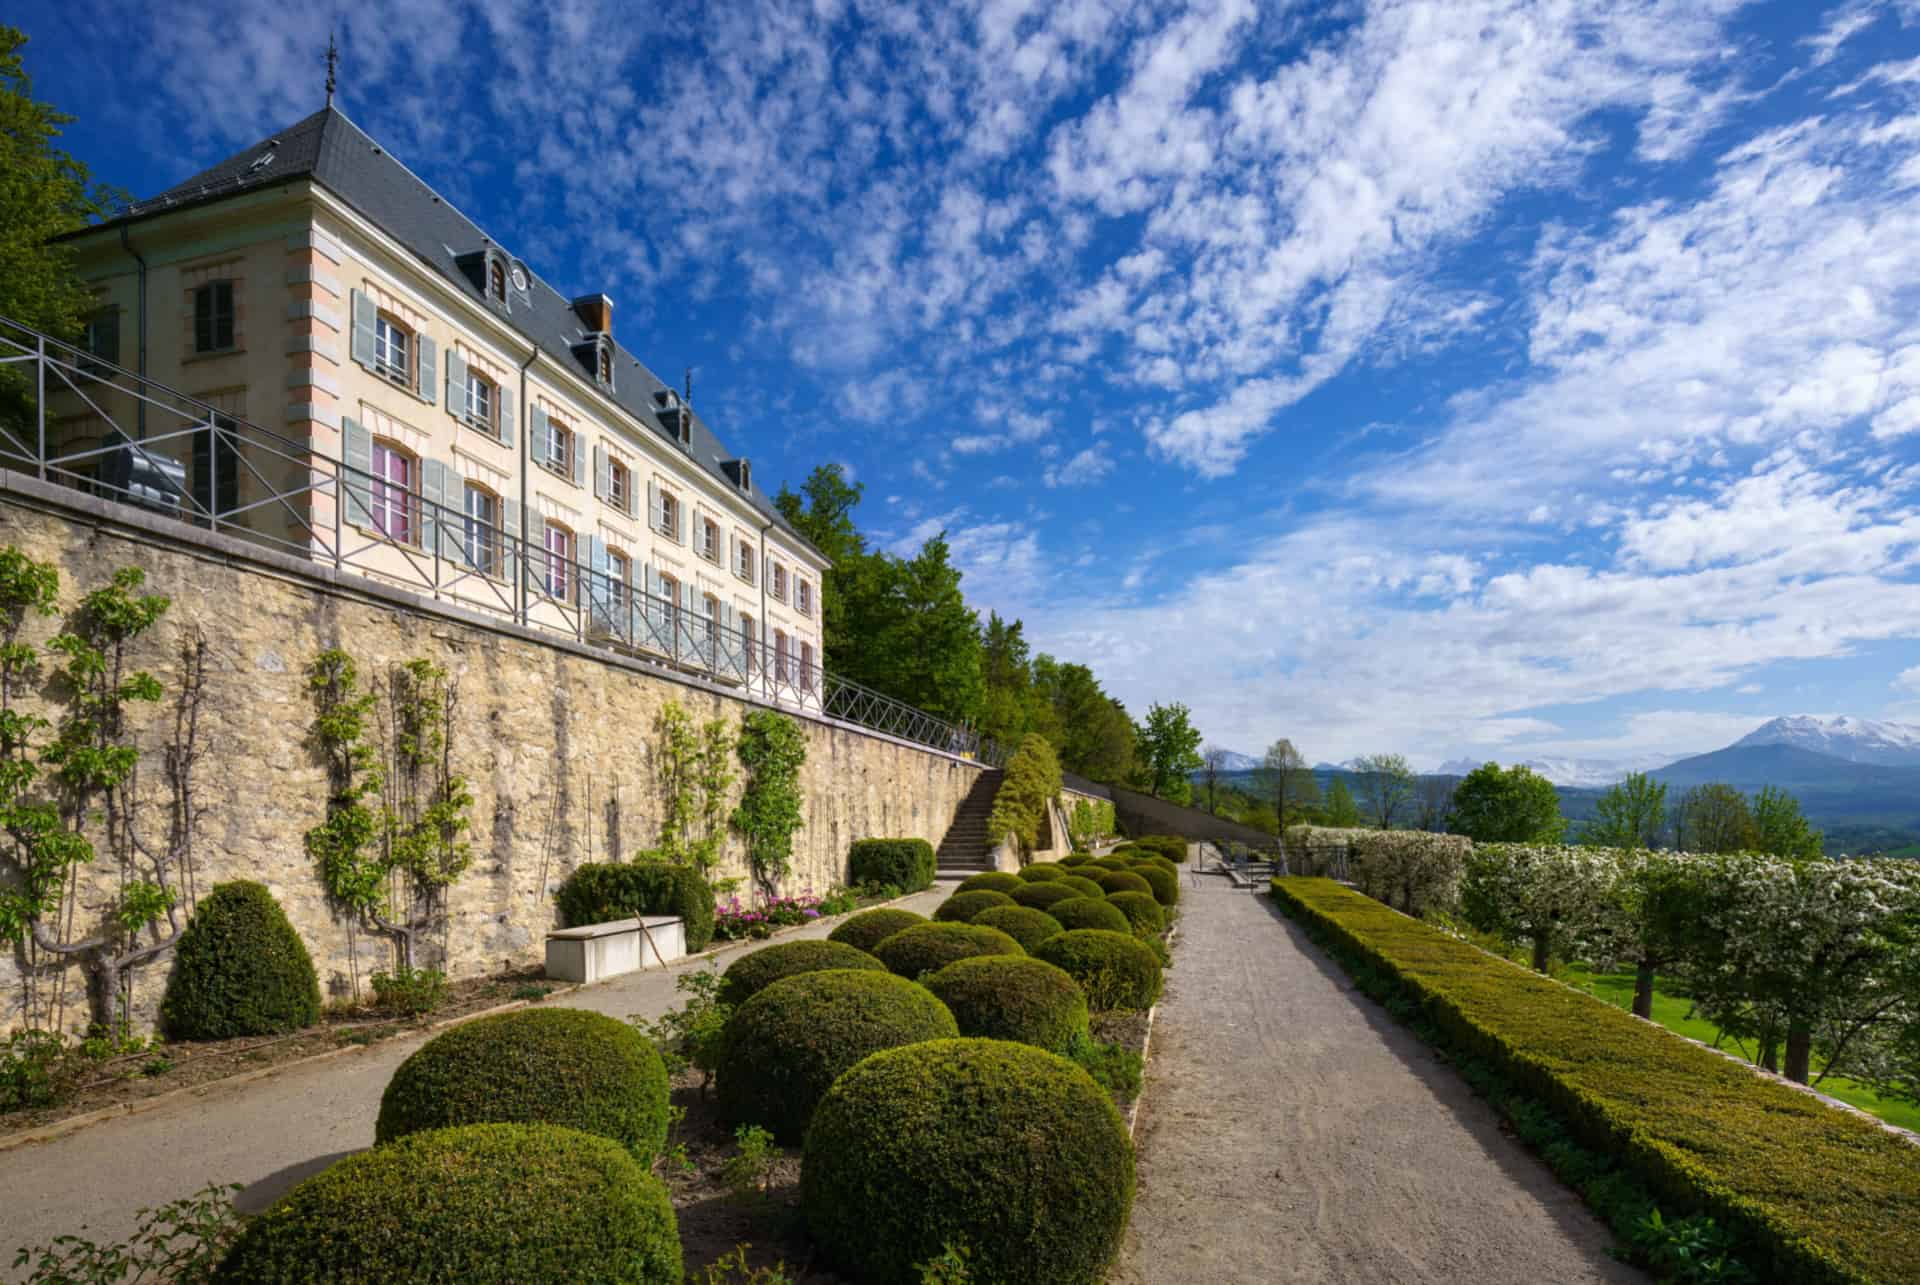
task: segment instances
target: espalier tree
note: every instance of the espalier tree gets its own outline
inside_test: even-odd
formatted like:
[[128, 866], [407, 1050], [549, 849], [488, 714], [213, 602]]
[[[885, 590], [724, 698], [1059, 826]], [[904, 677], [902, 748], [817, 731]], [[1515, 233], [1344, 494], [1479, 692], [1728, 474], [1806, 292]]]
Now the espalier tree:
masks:
[[[443, 668], [419, 657], [392, 668], [384, 711], [375, 692], [362, 690], [356, 664], [346, 652], [328, 648], [308, 668], [308, 683], [317, 710], [311, 737], [329, 772], [327, 819], [306, 834], [306, 845], [330, 897], [348, 916], [353, 989], [358, 993], [356, 927], [364, 926], [391, 938], [402, 969], [421, 966], [424, 943], [439, 933], [445, 955], [449, 890], [471, 865], [471, 794], [463, 777], [452, 770], [452, 733], [458, 694]], [[383, 754], [372, 735], [384, 713], [387, 751]]]
[[[192, 784], [203, 647], [190, 641], [183, 657], [182, 703], [167, 761], [174, 813], [167, 844], [150, 845], [134, 825], [139, 754], [127, 726], [128, 705], [160, 701], [162, 686], [150, 672], [128, 667], [128, 647], [152, 628], [170, 604], [165, 596], [140, 593], [145, 574], [127, 567], [83, 598], [68, 628], [46, 643], [47, 658], [21, 636], [28, 618], [53, 615], [59, 586], [57, 570], [8, 547], [0, 552], [0, 818], [0, 865], [10, 877], [0, 897], [0, 941], [24, 950], [23, 1001], [28, 1026], [58, 1030], [65, 1022], [67, 964], [78, 963], [87, 974], [90, 1017], [97, 1026], [126, 1029], [133, 970], [165, 954], [180, 936], [181, 879], [189, 877], [194, 816]], [[117, 868], [113, 900], [91, 933], [81, 926], [79, 868], [98, 856], [92, 833], [101, 834]], [[46, 660], [53, 659], [47, 693], [63, 707], [57, 723], [20, 707]]]

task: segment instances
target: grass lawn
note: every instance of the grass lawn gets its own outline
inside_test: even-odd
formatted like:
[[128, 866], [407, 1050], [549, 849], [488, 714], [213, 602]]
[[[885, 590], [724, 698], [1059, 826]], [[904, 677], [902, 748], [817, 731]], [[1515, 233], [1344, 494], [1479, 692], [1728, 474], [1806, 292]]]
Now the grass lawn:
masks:
[[[1722, 1036], [1718, 1028], [1710, 1022], [1690, 1015], [1691, 1001], [1664, 993], [1656, 982], [1652, 1015], [1654, 1020], [1668, 1029], [1752, 1061], [1757, 1051], [1750, 1045]], [[1871, 1113], [1889, 1123], [1920, 1132], [1920, 1105], [1883, 1098], [1871, 1089], [1845, 1077], [1831, 1076], [1815, 1086], [1819, 1091]], [[1560, 974], [1562, 979], [1622, 1008], [1631, 1009], [1635, 978], [1631, 972], [1594, 973], [1574, 965]]]

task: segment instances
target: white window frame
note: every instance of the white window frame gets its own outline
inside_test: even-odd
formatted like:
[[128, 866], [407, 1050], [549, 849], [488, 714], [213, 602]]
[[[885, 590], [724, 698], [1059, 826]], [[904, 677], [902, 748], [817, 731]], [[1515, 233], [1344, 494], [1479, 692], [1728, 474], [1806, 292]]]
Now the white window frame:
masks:
[[415, 373], [418, 346], [416, 333], [402, 321], [385, 311], [378, 311], [375, 323], [373, 371], [378, 375], [410, 391], [416, 387]]
[[698, 516], [699, 532], [696, 544], [696, 551], [711, 562], [719, 562], [718, 552], [720, 529], [718, 523], [704, 516]]
[[738, 547], [733, 573], [749, 585], [756, 584], [755, 576], [758, 554], [751, 541], [743, 537], [737, 537]]
[[[500, 434], [497, 420], [499, 408], [499, 388], [497, 383], [469, 362], [467, 368], [466, 407], [466, 423], [497, 438]], [[475, 413], [474, 407], [478, 401], [484, 401], [486, 409], [484, 414]]]
[[[463, 488], [462, 509], [465, 519], [462, 536], [462, 549], [469, 568], [484, 576], [495, 579], [500, 575], [502, 548], [502, 517], [504, 502], [498, 493], [483, 484], [467, 481]], [[491, 506], [491, 517], [473, 512], [476, 498], [486, 501]]]
[[[549, 518], [545, 523], [542, 535], [542, 547], [546, 557], [546, 587], [548, 594], [558, 602], [572, 603], [573, 564], [577, 557], [579, 534], [565, 524]], [[552, 537], [557, 533], [562, 536], [562, 548], [555, 549]]]
[[659, 524], [655, 528], [656, 532], [669, 538], [675, 538], [678, 527], [678, 521], [682, 500], [674, 491], [665, 486], [660, 486], [658, 491], [660, 503]]
[[547, 438], [544, 445], [542, 465], [550, 471], [571, 483], [573, 479], [575, 454], [579, 447], [579, 438], [575, 430], [550, 412], [547, 418]]

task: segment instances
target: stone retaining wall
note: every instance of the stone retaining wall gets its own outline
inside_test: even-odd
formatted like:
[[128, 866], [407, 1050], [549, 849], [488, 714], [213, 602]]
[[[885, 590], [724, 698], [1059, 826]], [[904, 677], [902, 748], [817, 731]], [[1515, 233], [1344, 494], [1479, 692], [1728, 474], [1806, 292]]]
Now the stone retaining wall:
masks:
[[[182, 644], [197, 635], [207, 644], [198, 798], [202, 807], [194, 875], [199, 890], [234, 877], [261, 880], [276, 894], [312, 952], [326, 992], [339, 993], [349, 967], [347, 924], [330, 909], [302, 838], [323, 817], [328, 782], [307, 737], [313, 713], [303, 670], [320, 650], [336, 645], [354, 655], [366, 677], [420, 655], [446, 666], [459, 686], [453, 765], [471, 784], [475, 863], [453, 890], [448, 969], [456, 977], [541, 961], [545, 933], [556, 924], [551, 892], [579, 862], [632, 854], [654, 842], [661, 808], [653, 751], [655, 718], [676, 700], [699, 722], [719, 717], [734, 725], [756, 706], [699, 681], [674, 678], [642, 662], [461, 611], [409, 593], [12, 474], [0, 473], [0, 542], [59, 567], [63, 612], [125, 565], [145, 570], [148, 591], [170, 595], [173, 605], [131, 658], [161, 679], [166, 699], [134, 710], [131, 729], [143, 751], [137, 828], [159, 843], [170, 821], [162, 754], [172, 735]], [[791, 890], [823, 891], [845, 877], [848, 846], [861, 837], [911, 835], [938, 845], [980, 769], [968, 761], [851, 727], [798, 715], [809, 745], [803, 780], [805, 828], [797, 835]], [[103, 852], [81, 875], [76, 930], [98, 926], [113, 901], [117, 864]], [[19, 1025], [21, 953], [0, 954], [0, 1029]], [[143, 970], [136, 992], [135, 1026], [150, 1024], [164, 986], [165, 962]], [[360, 975], [388, 963], [382, 942], [361, 937]], [[85, 1023], [84, 986], [74, 969], [68, 1025]], [[62, 625], [60, 618], [30, 621], [23, 636], [42, 645]], [[746, 874], [740, 843], [730, 838], [719, 876]]]

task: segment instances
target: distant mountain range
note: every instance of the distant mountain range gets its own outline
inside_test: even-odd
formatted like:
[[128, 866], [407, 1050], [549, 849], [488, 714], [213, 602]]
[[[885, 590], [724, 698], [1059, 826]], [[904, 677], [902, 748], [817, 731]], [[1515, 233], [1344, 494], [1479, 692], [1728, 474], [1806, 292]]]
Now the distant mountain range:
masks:
[[1729, 749], [1783, 745], [1852, 762], [1896, 766], [1920, 766], [1920, 726], [1840, 716], [1828, 719], [1803, 715], [1775, 718], [1733, 744]]

